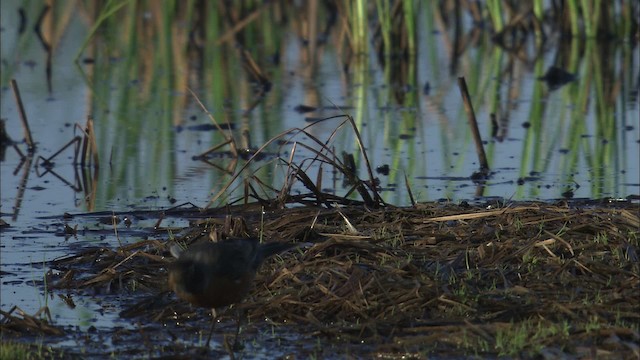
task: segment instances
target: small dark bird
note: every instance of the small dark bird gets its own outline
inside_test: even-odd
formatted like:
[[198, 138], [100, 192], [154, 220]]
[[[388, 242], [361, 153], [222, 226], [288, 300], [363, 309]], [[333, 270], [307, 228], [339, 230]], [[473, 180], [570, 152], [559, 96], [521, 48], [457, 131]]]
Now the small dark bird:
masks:
[[[261, 244], [258, 239], [252, 238], [207, 242], [196, 244], [184, 251], [175, 243], [170, 249], [172, 255], [178, 259], [169, 266], [169, 286], [180, 298], [200, 307], [204, 307], [212, 309], [213, 320], [206, 344], [208, 348], [216, 319], [216, 309], [241, 302], [251, 289], [258, 269], [265, 259], [300, 245], [296, 243], [267, 243]], [[236, 344], [238, 336], [240, 324], [239, 319], [236, 337]]]

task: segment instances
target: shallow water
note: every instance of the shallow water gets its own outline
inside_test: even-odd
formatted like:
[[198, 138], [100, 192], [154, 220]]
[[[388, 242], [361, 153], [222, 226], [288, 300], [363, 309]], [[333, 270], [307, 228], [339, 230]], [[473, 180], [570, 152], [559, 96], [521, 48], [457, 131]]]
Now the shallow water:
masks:
[[[1, 233], [2, 310], [16, 305], [31, 314], [47, 303], [58, 325], [105, 328], [130, 325], [118, 317], [117, 310], [104, 310], [90, 297], [77, 297], [74, 310], [39, 285], [46, 271], [42, 264], [86, 246], [118, 246], [118, 242], [109, 225], [73, 221], [68, 225], [106, 230], [104, 236], [92, 232], [65, 237], [61, 214], [139, 209], [162, 209], [185, 203], [203, 206], [232, 176], [193, 158], [223, 140], [217, 130], [202, 129], [211, 123], [187, 91], [187, 83], [221, 123], [231, 122], [239, 142], [257, 148], [284, 130], [308, 126], [313, 120], [347, 113], [355, 118], [373, 168], [388, 166], [388, 175], [378, 173], [384, 201], [397, 205], [410, 205], [405, 179], [406, 175], [416, 201], [486, 199], [549, 200], [571, 195], [576, 198], [623, 198], [640, 192], [640, 136], [638, 94], [639, 72], [636, 44], [622, 41], [611, 44], [584, 42], [569, 51], [566, 67], [572, 67], [578, 79], [554, 90], [537, 78], [564, 56], [560, 39], [550, 39], [547, 51], [522, 61], [484, 39], [454, 60], [448, 47], [448, 33], [427, 21], [420, 25], [416, 61], [404, 68], [406, 77], [381, 64], [374, 54], [351, 63], [345, 73], [336, 48], [329, 42], [317, 52], [317, 67], [311, 69], [305, 60], [308, 55], [293, 27], [283, 29], [278, 63], [256, 57], [273, 84], [271, 89], [250, 113], [242, 115], [256, 99], [236, 53], [227, 48], [223, 63], [191, 57], [184, 51], [168, 62], [162, 60], [162, 46], [142, 41], [134, 45], [122, 39], [108, 39], [109, 33], [100, 33], [78, 63], [73, 61], [91, 26], [82, 9], [72, 10], [65, 24], [59, 14], [49, 34], [54, 44], [50, 93], [46, 76], [46, 53], [33, 31], [18, 34], [17, 2], [2, 2], [2, 79], [0, 94], [0, 115], [12, 140], [21, 140], [23, 132], [9, 80], [16, 78], [37, 148], [30, 166], [20, 166], [21, 157], [9, 146], [1, 163], [2, 218], [11, 225]], [[72, 126], [85, 123], [88, 114], [94, 118], [101, 166], [98, 172], [73, 166], [71, 148], [56, 157], [52, 174], [36, 164], [37, 156], [49, 157], [80, 132]], [[469, 178], [479, 167], [457, 84], [458, 76], [466, 77], [493, 176], [482, 185]], [[248, 168], [266, 182], [279, 189], [286, 176], [286, 161], [294, 147], [291, 143], [267, 147], [268, 156]], [[336, 154], [358, 152], [353, 131], [344, 125], [332, 141]], [[317, 123], [307, 131], [325, 142], [344, 118]], [[324, 167], [323, 189], [342, 195], [346, 192], [343, 182]], [[313, 155], [297, 146], [294, 160], [306, 166]], [[493, 138], [489, 113], [498, 113], [503, 125]], [[221, 155], [211, 160], [221, 168], [232, 166], [232, 159]], [[37, 2], [26, 9], [31, 27], [39, 10]], [[360, 176], [366, 178], [366, 168], [361, 157], [355, 155]], [[217, 205], [242, 197], [242, 185], [238, 190]], [[317, 179], [317, 162], [307, 169], [310, 179]], [[300, 113], [298, 105], [316, 106], [316, 111]], [[294, 140], [312, 145], [309, 138], [299, 134]], [[123, 242], [135, 242], [141, 238], [131, 233]], [[170, 225], [183, 226], [187, 223], [171, 219]], [[304, 186], [297, 184], [293, 191], [306, 192]], [[603, 79], [616, 84], [596, 84]], [[83, 171], [90, 181], [82, 183]], [[25, 152], [25, 143], [17, 144]]]

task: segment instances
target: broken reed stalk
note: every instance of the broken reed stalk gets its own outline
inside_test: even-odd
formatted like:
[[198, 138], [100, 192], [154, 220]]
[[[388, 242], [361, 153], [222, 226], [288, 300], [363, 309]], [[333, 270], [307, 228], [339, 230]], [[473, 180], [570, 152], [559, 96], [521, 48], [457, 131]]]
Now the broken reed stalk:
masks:
[[[367, 206], [376, 207], [382, 207], [386, 205], [377, 191], [375, 184], [375, 178], [361, 137], [353, 118], [348, 115], [340, 115], [323, 119], [308, 125], [303, 128], [294, 128], [284, 131], [270, 139], [260, 147], [217, 193], [211, 198], [204, 209], [208, 209], [216, 201], [231, 187], [234, 182], [263, 151], [267, 147], [274, 142], [288, 135], [295, 136], [300, 133], [304, 134], [316, 144], [320, 146], [320, 150], [315, 149], [311, 146], [301, 143], [296, 142], [296, 147], [300, 146], [312, 152], [315, 156], [311, 158], [307, 167], [318, 161], [330, 164], [336, 169], [346, 176], [350, 174], [345, 165], [338, 161], [332, 161], [331, 155], [336, 158], [335, 153], [332, 152], [328, 145], [337, 133], [337, 130], [347, 123], [351, 124], [359, 149], [363, 156], [370, 180], [369, 183], [361, 180], [356, 177], [354, 187], [344, 198], [345, 200], [354, 188], [360, 195]], [[321, 141], [306, 130], [320, 122], [342, 117], [347, 118], [332, 133], [326, 142]], [[295, 168], [295, 177], [299, 180], [318, 197], [318, 202], [323, 202], [324, 196], [320, 195], [321, 191], [313, 183], [304, 172], [302, 164], [298, 166], [289, 162], [289, 169]], [[202, 108], [208, 114], [206, 109], [196, 97]], [[284, 189], [291, 187], [286, 183]], [[330, 155], [324, 154], [326, 150]], [[232, 137], [227, 138], [233, 141]], [[287, 139], [286, 143], [290, 143]], [[372, 194], [367, 191], [370, 190]]]
[[[80, 166], [83, 167], [92, 165], [96, 168], [99, 168], [99, 160], [93, 124], [93, 120], [91, 116], [89, 116], [86, 124], [84, 129], [80, 127], [80, 125], [76, 124], [76, 128], [83, 132], [84, 136], [81, 141], [80, 160]], [[91, 161], [91, 157], [93, 154], [93, 164]], [[76, 152], [76, 160], [78, 155]]]
[[[265, 148], [278, 139], [289, 133], [292, 130], [287, 130], [272, 138], [264, 144], [253, 154], [233, 177], [213, 196], [205, 207], [207, 209], [230, 188], [235, 180], [241, 175], [244, 170], [252, 164], [254, 160]], [[235, 150], [235, 142], [232, 137], [228, 137], [226, 141], [231, 141], [232, 149]], [[198, 99], [196, 98], [206, 113], [210, 114]], [[237, 156], [237, 149], [233, 155]], [[212, 116], [209, 117], [215, 122]], [[227, 137], [226, 133], [224, 136]], [[191, 93], [195, 96], [193, 92]]]
[[378, 192], [375, 185], [375, 177], [365, 148], [358, 129], [353, 118], [349, 115], [347, 115], [347, 119], [351, 125], [356, 137], [357, 143], [360, 149], [362, 155], [365, 162], [365, 166], [367, 170], [369, 177], [369, 187], [378, 205], [385, 206], [385, 202], [381, 197]]
[[23, 127], [24, 131], [25, 140], [28, 146], [29, 151], [32, 152], [37, 148], [33, 140], [28, 121], [21, 97], [18, 85], [15, 79], [11, 79], [11, 85], [16, 101], [18, 108], [18, 110]]
[[84, 168], [87, 162], [87, 152], [90, 151], [89, 146], [87, 132], [87, 128], [83, 129], [84, 135], [81, 142], [80, 161], [80, 166]]
[[[230, 135], [225, 132], [207, 108], [202, 102], [198, 96], [191, 88], [187, 88], [200, 107], [209, 118], [213, 124], [224, 137], [225, 142], [219, 145], [214, 148], [215, 149], [219, 148], [229, 143], [229, 150], [234, 157], [238, 158], [238, 149], [235, 139]], [[203, 156], [215, 150], [212, 149], [207, 151], [199, 156]]]
[[[360, 136], [352, 117], [348, 115], [340, 115], [320, 120], [302, 129], [292, 129], [302, 132], [310, 139], [320, 146], [322, 150], [317, 150], [303, 143], [299, 143], [300, 146], [315, 154], [307, 167], [307, 170], [315, 161], [325, 162], [341, 173], [352, 182], [353, 187], [347, 193], [344, 197], [344, 199], [348, 198], [353, 191], [358, 191], [358, 192], [367, 206], [378, 207], [386, 205], [379, 195], [375, 186], [375, 180]], [[363, 154], [370, 178], [370, 184], [359, 179], [355, 173], [355, 169], [350, 169], [346, 161], [339, 162], [335, 153], [327, 146], [337, 133], [337, 132], [345, 123], [350, 123], [353, 129], [362, 154]], [[312, 134], [305, 130], [319, 122], [341, 117], [347, 117], [332, 133], [327, 141], [323, 142], [318, 139]], [[367, 190], [368, 186], [375, 198], [375, 202]], [[327, 151], [332, 157], [323, 153], [323, 151]]]
[[[321, 142], [311, 134], [304, 130], [314, 125], [315, 123], [307, 126], [301, 129], [297, 128], [286, 130], [275, 136], [270, 139], [258, 149], [255, 152], [246, 162], [220, 190], [213, 196], [205, 207], [206, 210], [211, 207], [214, 202], [218, 199], [231, 187], [233, 183], [254, 160], [258, 156], [261, 154], [264, 149], [277, 140], [282, 138], [288, 134], [297, 133], [303, 133], [317, 143], [323, 148], [327, 146]], [[217, 124], [206, 108], [204, 106], [199, 100], [193, 91], [189, 89], [200, 105], [205, 113], [207, 113], [217, 127]], [[224, 134], [228, 141], [232, 141], [232, 148], [235, 149], [235, 143], [233, 138]], [[330, 117], [320, 121], [325, 121], [337, 117]], [[336, 131], [335, 129], [330, 138], [334, 136]], [[237, 153], [233, 154], [237, 157]], [[317, 153], [315, 154], [319, 155], [321, 154]], [[310, 147], [304, 146], [308, 148]]]
[[225, 144], [230, 144], [230, 151], [234, 157], [238, 156], [237, 146], [236, 146], [234, 138], [225, 132], [212, 115], [204, 105], [199, 98], [191, 88], [188, 88], [188, 90], [194, 98], [201, 108], [203, 112], [205, 112], [214, 125], [217, 129], [222, 134], [225, 139]]
[[93, 155], [93, 168], [99, 168], [99, 154], [97, 144], [94, 127], [93, 123], [93, 119], [90, 115], [87, 120], [86, 128], [87, 132], [86, 138], [89, 143], [90, 154], [85, 154], [85, 156]]
[[263, 90], [270, 87], [271, 83], [270, 81], [252, 57], [250, 52], [244, 49], [240, 50], [240, 56], [243, 65], [249, 74], [258, 82], [263, 86]]
[[[280, 199], [284, 199], [288, 195], [293, 184], [292, 176], [285, 176], [284, 182], [281, 189], [279, 197]], [[287, 163], [287, 167], [286, 174], [293, 174], [292, 167], [293, 167], [293, 163], [297, 148], [297, 142], [294, 142], [291, 149]]]
[[477, 121], [471, 101], [466, 82], [464, 77], [458, 77], [458, 85], [462, 96], [465, 109], [467, 116], [468, 121], [471, 128], [474, 141], [481, 168], [481, 170], [489, 171], [489, 165], [487, 160], [478, 126]]
[[407, 192], [412, 206], [415, 207], [417, 203], [416, 202], [414, 197], [410, 186], [408, 176], [407, 178], [406, 172], [404, 175]]
[[[0, 313], [3, 317], [0, 322], [0, 328], [4, 334], [5, 330], [10, 331], [28, 333], [36, 333], [45, 335], [60, 336], [65, 334], [64, 330], [53, 325], [53, 321], [50, 312], [49, 308], [45, 306], [37, 311], [35, 315], [29, 315], [17, 306], [13, 306], [8, 312], [0, 309]], [[41, 314], [46, 315], [46, 318], [40, 317]], [[17, 315], [13, 315], [14, 311]]]

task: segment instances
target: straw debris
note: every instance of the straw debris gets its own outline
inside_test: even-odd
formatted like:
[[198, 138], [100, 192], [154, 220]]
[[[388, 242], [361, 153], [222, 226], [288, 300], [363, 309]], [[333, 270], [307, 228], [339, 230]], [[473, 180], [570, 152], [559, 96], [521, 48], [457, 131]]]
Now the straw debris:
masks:
[[[295, 324], [309, 333], [347, 342], [373, 344], [375, 352], [474, 351], [479, 353], [509, 355], [539, 355], [548, 352], [590, 353], [594, 346], [599, 353], [621, 352], [638, 355], [640, 311], [640, 264], [638, 260], [638, 205], [629, 203], [596, 207], [590, 205], [533, 203], [480, 206], [433, 203], [407, 208], [388, 207], [372, 210], [361, 205], [332, 209], [312, 207], [293, 208], [267, 211], [262, 218], [255, 209], [239, 215], [197, 220], [175, 240], [188, 245], [202, 237], [217, 239], [238, 236], [261, 236], [268, 241], [310, 241], [313, 246], [288, 253], [266, 263], [257, 278], [254, 292], [239, 308], [248, 310], [250, 327], [264, 319], [273, 324]], [[170, 260], [166, 241], [147, 240], [113, 250], [96, 249], [53, 262], [61, 271], [54, 287], [146, 294], [144, 300], [132, 304], [121, 315], [142, 317], [154, 321], [190, 323], [195, 310], [166, 291], [166, 265]], [[233, 321], [228, 315], [222, 321]]]

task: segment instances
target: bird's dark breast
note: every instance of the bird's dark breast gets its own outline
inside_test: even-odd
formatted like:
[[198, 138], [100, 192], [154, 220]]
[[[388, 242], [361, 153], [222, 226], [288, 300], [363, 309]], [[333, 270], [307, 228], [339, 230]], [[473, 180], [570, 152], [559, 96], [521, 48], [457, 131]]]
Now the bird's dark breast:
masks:
[[261, 263], [267, 258], [297, 245], [294, 244], [283, 244], [273, 243], [261, 245], [257, 239], [242, 239], [244, 240], [227, 241], [216, 243], [204, 243], [193, 246], [180, 255], [178, 259], [169, 266], [169, 285], [180, 298], [198, 306], [210, 308], [216, 308], [241, 302], [247, 295], [252, 287], [256, 272]]
[[209, 285], [205, 290], [206, 294], [198, 306], [202, 306], [210, 308], [216, 308], [241, 302], [243, 298], [247, 296], [252, 287], [255, 274], [251, 272], [247, 272], [242, 277], [234, 279], [226, 277], [222, 278], [213, 278]]
[[239, 302], [247, 295], [251, 288], [256, 273], [246, 268], [242, 271], [237, 271], [232, 275], [225, 272], [216, 271], [217, 269], [189, 260], [180, 259], [170, 266], [169, 271], [169, 284], [172, 289], [180, 298], [200, 307], [215, 308], [226, 306]]

